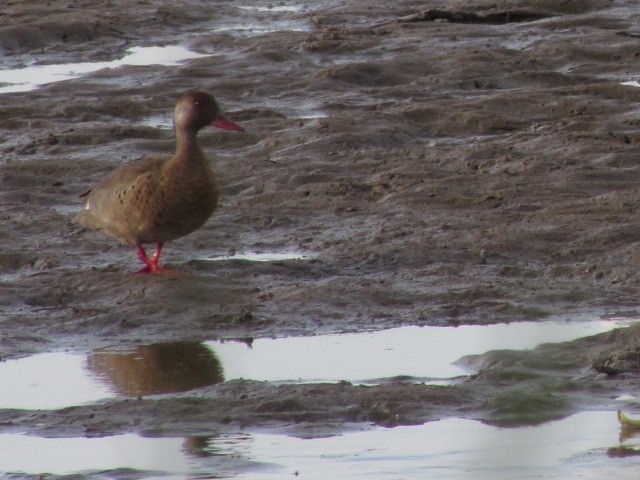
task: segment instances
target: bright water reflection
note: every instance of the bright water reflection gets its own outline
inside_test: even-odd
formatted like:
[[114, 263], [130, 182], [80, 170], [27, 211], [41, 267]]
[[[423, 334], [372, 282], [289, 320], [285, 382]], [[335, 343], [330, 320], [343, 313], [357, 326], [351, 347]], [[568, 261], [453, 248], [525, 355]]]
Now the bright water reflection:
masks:
[[215, 261], [226, 261], [233, 260], [257, 262], [275, 262], [293, 260], [306, 260], [310, 256], [299, 252], [237, 252], [229, 255], [213, 256], [204, 257], [200, 260]]
[[104, 69], [111, 69], [126, 65], [145, 66], [156, 64], [170, 66], [177, 65], [186, 60], [204, 57], [208, 56], [193, 52], [181, 46], [167, 46], [163, 47], [133, 47], [127, 50], [127, 54], [122, 59], [106, 62], [88, 62], [68, 64], [62, 64], [40, 65], [8, 70], [0, 70], [0, 84], [4, 83], [11, 84], [0, 88], [0, 94], [5, 93], [29, 91], [46, 84], [76, 78], [82, 75]]
[[[279, 463], [283, 468], [283, 472], [255, 472], [240, 477], [265, 480], [282, 478], [283, 473], [299, 472], [301, 477], [309, 480], [371, 478], [378, 480], [395, 479], [520, 479], [594, 479], [612, 478], [628, 480], [636, 479], [638, 474], [636, 461], [632, 459], [608, 459], [607, 449], [618, 444], [619, 425], [614, 412], [584, 412], [560, 421], [552, 422], [540, 426], [509, 429], [496, 428], [474, 421], [453, 418], [418, 426], [381, 429], [322, 439], [304, 440], [282, 436], [256, 435], [251, 449], [252, 459]], [[637, 445], [640, 440], [636, 437], [628, 445]]]
[[300, 5], [269, 5], [267, 6], [238, 6], [237, 8], [244, 10], [250, 11], [263, 12], [271, 12], [275, 13], [286, 12], [298, 12], [302, 11], [304, 7]]
[[53, 352], [30, 356], [22, 359], [5, 361], [0, 363], [0, 378], [2, 382], [0, 389], [0, 408], [33, 409], [54, 409], [96, 401], [102, 398], [113, 396], [110, 388], [101, 382], [97, 377], [90, 375], [86, 368], [86, 357], [82, 355], [59, 352]]
[[[167, 473], [176, 480], [204, 476], [247, 478], [262, 480], [293, 478], [296, 471], [303, 479], [311, 480], [373, 478], [377, 480], [472, 479], [603, 479], [637, 480], [637, 459], [607, 457], [608, 448], [620, 446], [620, 429], [615, 412], [584, 412], [565, 419], [533, 427], [503, 429], [485, 425], [480, 422], [453, 418], [417, 426], [372, 429], [329, 438], [299, 439], [281, 435], [239, 434], [190, 438], [146, 438], [135, 435], [122, 435], [104, 438], [42, 438], [12, 434], [0, 434], [0, 472], [69, 474], [100, 471], [103, 476], [114, 469], [136, 469], [135, 478], [164, 478]], [[636, 437], [622, 441], [624, 445], [637, 448], [640, 438]]]
[[469, 373], [452, 363], [464, 356], [502, 349], [531, 349], [543, 343], [562, 342], [607, 331], [625, 324], [612, 320], [596, 320], [582, 322], [547, 321], [543, 322], [522, 322], [482, 326], [436, 327], [422, 327], [410, 326], [375, 332], [272, 339], [256, 339], [249, 348], [246, 344], [234, 342], [206, 342], [220, 359], [227, 379], [241, 378], [265, 381], [331, 382], [343, 380], [364, 383], [402, 375], [425, 379], [447, 379]]
[[132, 349], [103, 348], [94, 350], [88, 357], [61, 352], [46, 353], [0, 363], [0, 378], [4, 382], [0, 391], [0, 408], [53, 409], [86, 403], [120, 395], [135, 396], [184, 391], [229, 380], [241, 378], [261, 381], [310, 382], [336, 382], [342, 380], [358, 383], [379, 383], [396, 376], [409, 376], [419, 381], [440, 382], [469, 373], [452, 363], [464, 356], [499, 349], [529, 349], [546, 342], [562, 342], [607, 331], [626, 324], [615, 320], [580, 322], [525, 322], [484, 326], [438, 327], [404, 327], [376, 332], [240, 341], [176, 342], [137, 346]]
[[[250, 443], [245, 435], [227, 435], [219, 440], [197, 437], [146, 438], [135, 434], [129, 434], [100, 438], [46, 438], [15, 434], [0, 434], [0, 477], [5, 473], [39, 474], [44, 473], [62, 475], [95, 472], [106, 472], [118, 469], [138, 470], [139, 472], [124, 478], [150, 478], [162, 473], [161, 478], [168, 474], [178, 475], [173, 478], [186, 478], [195, 475], [205, 475], [215, 473], [224, 473], [224, 465], [227, 461], [247, 454]], [[233, 461], [235, 474], [247, 461]], [[214, 447], [221, 452], [211, 451]], [[219, 447], [215, 447], [216, 442], [220, 443]], [[100, 478], [111, 478], [107, 475]]]
[[17, 360], [10, 360], [0, 363], [0, 377], [2, 384], [0, 391], [0, 408], [29, 409], [56, 409], [93, 402], [118, 395], [139, 396], [186, 391], [224, 381], [222, 366], [214, 353], [200, 342], [181, 341], [148, 345], [125, 349], [99, 348], [88, 356], [58, 352], [40, 354]]

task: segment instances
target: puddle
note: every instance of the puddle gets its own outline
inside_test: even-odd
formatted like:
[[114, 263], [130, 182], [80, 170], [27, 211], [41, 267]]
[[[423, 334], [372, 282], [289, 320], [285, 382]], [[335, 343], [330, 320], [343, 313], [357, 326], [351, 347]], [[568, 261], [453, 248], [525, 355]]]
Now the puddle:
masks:
[[[238, 458], [245, 456], [250, 443], [245, 435], [226, 435], [222, 438], [210, 437], [191, 437], [147, 438], [132, 434], [120, 435], [101, 438], [46, 438], [15, 434], [0, 434], [0, 477], [4, 473], [40, 474], [44, 472], [55, 475], [101, 473], [100, 478], [165, 478], [171, 474], [173, 479], [212, 474], [230, 476], [229, 470], [236, 472], [241, 471], [247, 462]], [[109, 476], [104, 473], [121, 469], [120, 475]]]
[[130, 349], [103, 348], [94, 350], [89, 356], [62, 352], [44, 353], [16, 360], [10, 360], [0, 363], [0, 377], [4, 386], [0, 390], [0, 408], [29, 409], [56, 409], [90, 403], [119, 395], [136, 397], [155, 394], [181, 392], [222, 382], [224, 378], [220, 362], [214, 353], [202, 343], [185, 341], [145, 345]]
[[603, 332], [628, 324], [613, 320], [595, 320], [586, 322], [524, 322], [483, 326], [437, 327], [403, 327], [376, 332], [272, 339], [256, 339], [250, 346], [236, 342], [205, 342], [220, 360], [227, 380], [240, 378], [264, 381], [308, 382], [336, 382], [344, 380], [356, 383], [379, 383], [383, 380], [399, 376], [409, 376], [419, 380], [449, 379], [470, 373], [452, 363], [464, 356], [502, 349], [525, 350], [547, 342], [562, 342]]
[[470, 373], [452, 363], [464, 356], [499, 349], [529, 349], [546, 342], [562, 342], [607, 331], [628, 324], [614, 320], [584, 322], [528, 322], [483, 326], [439, 327], [403, 327], [378, 332], [238, 341], [177, 342], [142, 345], [124, 350], [112, 347], [96, 349], [88, 357], [64, 352], [46, 353], [0, 363], [0, 377], [4, 384], [0, 391], [0, 408], [39, 409], [55, 409], [92, 402], [117, 396], [139, 396], [186, 391], [238, 378], [262, 381], [306, 383], [318, 382], [329, 383], [345, 380], [357, 384], [377, 384], [399, 376], [407, 376], [416, 381], [449, 385], [454, 378]]
[[103, 476], [118, 469], [138, 478], [163, 478], [224, 477], [262, 479], [302, 478], [312, 480], [369, 478], [384, 479], [490, 479], [503, 478], [592, 479], [613, 478], [625, 480], [637, 479], [637, 458], [610, 458], [610, 449], [619, 447], [638, 448], [639, 436], [620, 440], [621, 428], [614, 412], [581, 412], [568, 418], [538, 426], [506, 429], [489, 426], [476, 421], [452, 418], [423, 425], [391, 428], [375, 428], [328, 438], [302, 439], [279, 435], [255, 433], [226, 434], [211, 437], [163, 438], [146, 438], [135, 435], [122, 435], [104, 438], [43, 438], [14, 434], [0, 434], [0, 472], [30, 474], [50, 473], [59, 475], [98, 472]]
[[71, 205], [63, 204], [56, 204], [54, 205], [49, 206], [58, 213], [62, 215], [65, 215], [76, 214], [81, 206], [78, 204]]
[[300, 115], [294, 118], [297, 118], [305, 120], [312, 120], [326, 118], [329, 116], [325, 113], [320, 111], [316, 111], [314, 112], [310, 112]]
[[149, 127], [167, 130], [173, 130], [174, 127], [172, 115], [168, 114], [164, 115], [156, 115], [148, 118], [139, 123], [142, 125]]
[[324, 110], [324, 106], [318, 102], [300, 99], [296, 99], [297, 101], [293, 104], [290, 103], [281, 107], [288, 118], [308, 119], [306, 120], [325, 118], [329, 116]]
[[306, 260], [310, 258], [309, 255], [298, 252], [241, 252], [232, 254], [217, 256], [201, 257], [200, 260], [213, 261], [225, 261], [234, 260], [256, 262], [275, 262], [293, 260]]
[[303, 11], [304, 7], [300, 5], [269, 5], [267, 6], [238, 6], [237, 8], [244, 10], [250, 11], [263, 12], [272, 12], [276, 13], [287, 12], [299, 12]]
[[286, 15], [289, 14], [298, 14], [304, 11], [305, 7], [301, 5], [272, 5], [268, 4], [265, 6], [237, 6], [240, 20], [236, 20], [217, 22], [213, 28], [214, 32], [222, 32], [249, 36], [288, 31], [289, 32], [308, 32], [312, 30], [312, 25], [308, 18], [299, 18], [301, 15]]
[[127, 65], [138, 66], [158, 65], [175, 66], [186, 60], [209, 56], [191, 51], [181, 46], [166, 46], [164, 47], [133, 47], [127, 50], [127, 54], [121, 59], [108, 62], [89, 62], [68, 64], [38, 65], [15, 69], [0, 70], [0, 84], [11, 84], [0, 88], [0, 93], [6, 93], [30, 91], [43, 85], [71, 79], [103, 69], [114, 68]]
[[2, 388], [0, 388], [0, 408], [41, 409], [54, 409], [96, 401], [113, 395], [110, 388], [101, 382], [94, 376], [88, 374], [86, 367], [86, 356], [61, 352], [54, 352], [35, 355], [21, 359], [4, 361], [0, 363], [0, 379], [2, 379]]
[[249, 36], [254, 35], [268, 34], [269, 33], [286, 31], [295, 32], [307, 32], [311, 31], [311, 28], [306, 20], [294, 20], [290, 21], [270, 21], [266, 23], [234, 24], [217, 26], [215, 29], [216, 32], [236, 33]]
[[618, 478], [631, 480], [637, 478], [637, 460], [608, 459], [607, 449], [618, 444], [620, 428], [614, 412], [584, 412], [560, 421], [552, 422], [540, 426], [511, 429], [499, 429], [474, 421], [459, 419], [449, 419], [418, 426], [379, 429], [323, 439], [305, 440], [281, 436], [256, 435], [251, 450], [252, 458], [258, 461], [275, 462], [283, 468], [281, 472], [252, 472], [250, 478], [271, 479], [282, 478], [283, 473], [299, 472], [301, 478], [310, 479], [340, 478], [413, 479], [495, 479], [574, 478], [587, 479]]

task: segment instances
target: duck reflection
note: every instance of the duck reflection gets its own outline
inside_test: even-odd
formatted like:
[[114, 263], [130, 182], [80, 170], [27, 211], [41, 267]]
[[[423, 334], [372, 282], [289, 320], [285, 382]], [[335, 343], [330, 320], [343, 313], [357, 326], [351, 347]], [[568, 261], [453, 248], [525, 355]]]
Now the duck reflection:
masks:
[[183, 444], [182, 449], [187, 456], [199, 458], [203, 458], [213, 456], [213, 455], [208, 449], [210, 443], [214, 437], [210, 436], [192, 436], [190, 437], [186, 437]]
[[224, 382], [223, 368], [216, 355], [201, 342], [180, 341], [138, 346], [132, 349], [122, 350], [107, 347], [94, 350], [88, 359], [88, 368], [113, 386], [118, 393], [127, 396], [141, 396], [155, 394], [183, 392], [196, 388]]

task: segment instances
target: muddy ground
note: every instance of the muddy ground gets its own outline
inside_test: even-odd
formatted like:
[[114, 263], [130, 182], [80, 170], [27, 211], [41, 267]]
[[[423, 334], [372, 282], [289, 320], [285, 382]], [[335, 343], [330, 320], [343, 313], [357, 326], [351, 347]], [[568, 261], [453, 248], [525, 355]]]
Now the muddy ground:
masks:
[[[603, 315], [637, 316], [640, 279], [640, 158], [640, 88], [622, 85], [640, 74], [640, 14], [633, 1], [371, 1], [315, 1], [300, 11], [278, 13], [237, 8], [251, 2], [14, 0], [0, 6], [0, 49], [4, 68], [19, 68], [28, 62], [63, 63], [120, 59], [128, 47], [182, 44], [207, 56], [176, 67], [120, 67], [26, 92], [0, 95], [0, 216], [0, 352], [4, 359], [60, 349], [87, 352], [102, 346], [222, 338], [250, 338], [372, 330], [404, 325], [453, 325]], [[161, 435], [202, 434], [244, 426], [265, 427], [310, 436], [338, 432], [352, 422], [371, 421], [384, 425], [421, 422], [456, 415], [501, 424], [535, 423], [584, 409], [625, 407], [614, 398], [638, 391], [640, 328], [634, 328], [526, 352], [494, 352], [468, 360], [481, 373], [447, 388], [396, 380], [374, 387], [349, 385], [281, 385], [237, 380], [176, 395], [112, 400], [102, 404], [51, 411], [0, 411], [1, 428], [51, 435], [104, 435], [131, 431]], [[206, 130], [199, 138], [219, 173], [222, 188], [220, 208], [202, 229], [165, 247], [165, 262], [182, 273], [138, 277], [136, 253], [97, 233], [80, 231], [69, 222], [80, 205], [79, 195], [120, 163], [149, 154], [171, 154], [173, 131], [147, 124], [150, 117], [168, 117], [179, 94], [192, 88], [214, 93], [229, 118], [244, 126], [246, 133]], [[419, 21], [385, 23], [430, 8], [498, 15], [494, 22]], [[311, 259], [279, 262], [211, 262], [204, 258], [235, 251], [303, 252]]]

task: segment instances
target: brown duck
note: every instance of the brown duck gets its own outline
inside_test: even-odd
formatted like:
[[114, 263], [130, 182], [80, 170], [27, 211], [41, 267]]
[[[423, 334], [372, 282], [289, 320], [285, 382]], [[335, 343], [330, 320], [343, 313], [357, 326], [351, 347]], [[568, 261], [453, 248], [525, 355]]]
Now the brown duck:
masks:
[[[223, 117], [215, 100], [211, 95], [201, 92], [190, 92], [182, 96], [175, 107], [173, 119], [176, 138], [176, 153], [171, 159], [145, 158], [122, 165], [107, 176], [88, 192], [84, 194], [85, 200], [82, 209], [73, 220], [88, 229], [99, 230], [118, 239], [125, 245], [136, 246], [138, 255], [145, 265], [137, 273], [157, 273], [170, 270], [160, 267], [159, 260], [163, 244], [168, 241], [188, 235], [203, 225], [215, 209], [218, 197], [218, 188], [215, 176], [197, 142], [197, 132], [209, 124], [226, 130], [244, 131], [242, 127]], [[154, 242], [157, 246], [153, 256], [148, 257], [143, 245]]]

